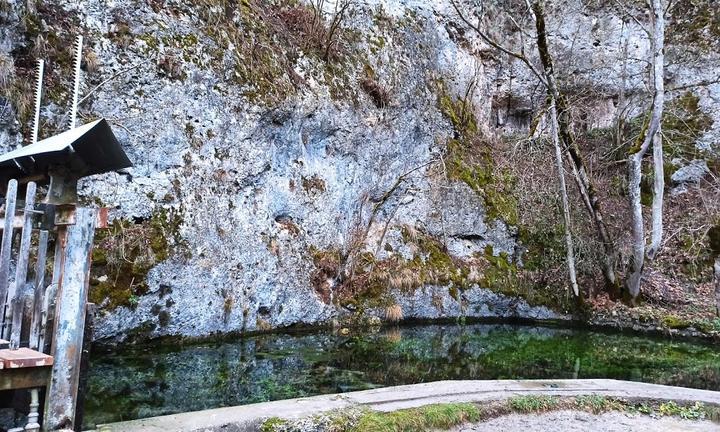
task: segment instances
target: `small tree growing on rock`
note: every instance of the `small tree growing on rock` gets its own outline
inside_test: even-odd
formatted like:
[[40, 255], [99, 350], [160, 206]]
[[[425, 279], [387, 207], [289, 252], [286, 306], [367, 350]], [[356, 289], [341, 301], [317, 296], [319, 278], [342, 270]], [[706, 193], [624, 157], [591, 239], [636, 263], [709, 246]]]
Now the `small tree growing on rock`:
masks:
[[711, 228], [708, 232], [710, 243], [710, 247], [714, 260], [713, 271], [714, 269], [714, 283], [715, 305], [715, 311], [717, 316], [720, 317], [720, 222]]

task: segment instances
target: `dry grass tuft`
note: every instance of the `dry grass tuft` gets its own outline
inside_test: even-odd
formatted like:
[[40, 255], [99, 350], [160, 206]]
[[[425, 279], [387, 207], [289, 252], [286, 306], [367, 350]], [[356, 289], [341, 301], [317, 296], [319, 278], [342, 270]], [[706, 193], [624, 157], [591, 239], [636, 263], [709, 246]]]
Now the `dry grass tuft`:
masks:
[[93, 49], [86, 49], [83, 57], [84, 59], [84, 66], [87, 73], [92, 74], [98, 71], [101, 64], [100, 60], [98, 56]]
[[11, 57], [10, 57], [5, 54], [0, 53], [0, 89], [5, 95], [12, 84], [14, 79], [14, 63]]
[[390, 277], [388, 282], [391, 288], [401, 290], [408, 291], [422, 284], [423, 282], [418, 272], [416, 272], [409, 268], [404, 268], [399, 271], [393, 273]]
[[402, 307], [398, 304], [394, 304], [386, 308], [385, 313], [386, 320], [390, 322], [398, 322], [402, 320], [404, 316], [403, 315]]

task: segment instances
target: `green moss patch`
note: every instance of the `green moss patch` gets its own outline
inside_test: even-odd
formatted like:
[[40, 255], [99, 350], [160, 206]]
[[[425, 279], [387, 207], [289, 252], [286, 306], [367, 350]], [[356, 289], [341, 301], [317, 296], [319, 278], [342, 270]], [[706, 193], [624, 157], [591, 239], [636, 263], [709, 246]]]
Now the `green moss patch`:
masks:
[[460, 300], [462, 292], [476, 285], [509, 296], [522, 298], [534, 305], [543, 305], [555, 308], [566, 308], [563, 292], [546, 286], [530, 286], [532, 280], [523, 274], [516, 263], [504, 252], [497, 253], [488, 245], [483, 252], [463, 259], [451, 255], [442, 241], [414, 227], [402, 226], [400, 230], [404, 242], [414, 253], [409, 259], [396, 254], [379, 261], [372, 252], [363, 252], [351, 260], [336, 249], [324, 250], [312, 247], [310, 251], [315, 268], [311, 275], [311, 283], [320, 297], [326, 302], [332, 301], [360, 312], [367, 307], [389, 307], [395, 303], [392, 291], [411, 292], [423, 286], [440, 286], [447, 287], [449, 295], [456, 300]]
[[673, 31], [667, 33], [667, 42], [684, 50], [689, 50], [694, 53], [701, 54], [713, 52], [720, 48], [720, 14], [713, 0], [679, 0], [674, 2], [671, 14], [671, 24]]
[[89, 295], [90, 301], [99, 305], [104, 304], [107, 309], [111, 310], [120, 306], [135, 307], [140, 296], [146, 294], [148, 289], [146, 278], [149, 271], [157, 264], [167, 259], [174, 253], [186, 253], [187, 247], [179, 232], [182, 219], [180, 213], [164, 210], [158, 210], [147, 220], [137, 223], [128, 220], [116, 219], [107, 230], [97, 230], [92, 256], [93, 262]]
[[468, 403], [457, 403], [455, 404], [435, 404], [413, 409], [384, 413], [369, 411], [362, 415], [356, 425], [349, 430], [358, 432], [375, 431], [381, 432], [402, 431], [418, 431], [440, 429], [445, 429], [468, 422], [480, 420], [480, 409], [476, 405]]
[[518, 220], [517, 202], [512, 192], [514, 184], [513, 178], [508, 170], [498, 170], [493, 159], [493, 140], [483, 134], [479, 128], [475, 113], [475, 108], [470, 98], [471, 91], [463, 98], [451, 96], [444, 82], [438, 82], [437, 87], [439, 108], [442, 113], [450, 122], [453, 128], [453, 137], [447, 141], [447, 153], [444, 161], [447, 168], [447, 176], [452, 180], [464, 182], [484, 200], [489, 218], [494, 219], [499, 219], [510, 225], [518, 225]]
[[713, 119], [699, 108], [699, 97], [690, 92], [686, 92], [680, 96], [672, 99], [667, 103], [662, 127], [664, 139], [663, 147], [668, 161], [677, 158], [690, 160], [706, 156], [696, 145], [696, 141], [713, 126]]

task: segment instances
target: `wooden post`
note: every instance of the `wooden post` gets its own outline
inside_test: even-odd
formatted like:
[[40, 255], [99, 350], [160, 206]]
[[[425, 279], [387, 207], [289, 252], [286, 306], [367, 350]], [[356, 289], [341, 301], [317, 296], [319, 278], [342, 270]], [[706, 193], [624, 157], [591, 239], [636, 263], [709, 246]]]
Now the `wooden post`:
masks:
[[67, 228], [67, 238], [66, 251], [59, 282], [57, 294], [54, 340], [52, 351], [54, 361], [51, 380], [48, 393], [45, 425], [44, 430], [73, 429], [77, 403], [77, 390], [79, 382], [86, 309], [91, 254], [96, 216], [95, 210], [87, 208], [78, 208], [76, 212], [75, 223]]
[[11, 349], [17, 349], [20, 345], [21, 333], [25, 300], [25, 287], [27, 280], [27, 273], [30, 250], [32, 229], [32, 223], [35, 200], [36, 185], [33, 181], [27, 184], [24, 209], [23, 214], [23, 227], [22, 231], [20, 249], [17, 257], [15, 283], [11, 285], [8, 294], [8, 298], [10, 299], [12, 324], [10, 343], [11, 343]]
[[36, 274], [34, 288], [34, 295], [32, 311], [32, 319], [29, 342], [29, 347], [42, 352], [41, 337], [41, 331], [46, 317], [43, 309], [45, 290], [46, 286], [44, 281], [45, 277], [46, 256], [48, 240], [48, 231], [41, 230], [38, 239], [38, 250], [36, 260]]
[[87, 392], [87, 382], [90, 358], [91, 344], [94, 330], [95, 318], [97, 311], [97, 306], [93, 303], [88, 303], [86, 307], [86, 318], [81, 361], [80, 366], [80, 378], [78, 387], [77, 406], [75, 417], [75, 431], [81, 432], [82, 425], [84, 418], [84, 405]]
[[46, 299], [45, 304], [46, 315], [45, 330], [42, 334], [42, 339], [40, 345], [43, 353], [49, 354], [51, 350], [56, 313], [57, 295], [65, 257], [65, 252], [67, 240], [67, 230], [65, 226], [58, 226], [56, 236], [52, 278], [51, 283], [47, 290], [45, 295]]
[[12, 244], [13, 224], [15, 215], [17, 188], [18, 183], [14, 178], [8, 182], [5, 203], [5, 213], [4, 228], [1, 241], [0, 260], [0, 326], [2, 326], [2, 338], [9, 339], [9, 329], [5, 324], [5, 320], [8, 297], [7, 297], [9, 285], [9, 270], [11, 255]]

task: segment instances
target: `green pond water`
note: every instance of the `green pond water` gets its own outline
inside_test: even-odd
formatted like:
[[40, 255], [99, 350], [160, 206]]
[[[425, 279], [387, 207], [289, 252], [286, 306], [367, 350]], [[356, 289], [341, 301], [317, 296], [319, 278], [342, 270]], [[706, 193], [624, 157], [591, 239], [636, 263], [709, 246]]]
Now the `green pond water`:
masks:
[[242, 338], [234, 341], [180, 346], [154, 346], [122, 348], [107, 354], [94, 354], [89, 371], [84, 426], [167, 414], [281, 399], [449, 379], [523, 379], [612, 378], [715, 390], [720, 390], [720, 347], [648, 337], [600, 333], [584, 330], [510, 325], [473, 324], [469, 325], [430, 325], [382, 329], [378, 331], [346, 336], [325, 332], [306, 334], [273, 334]]

